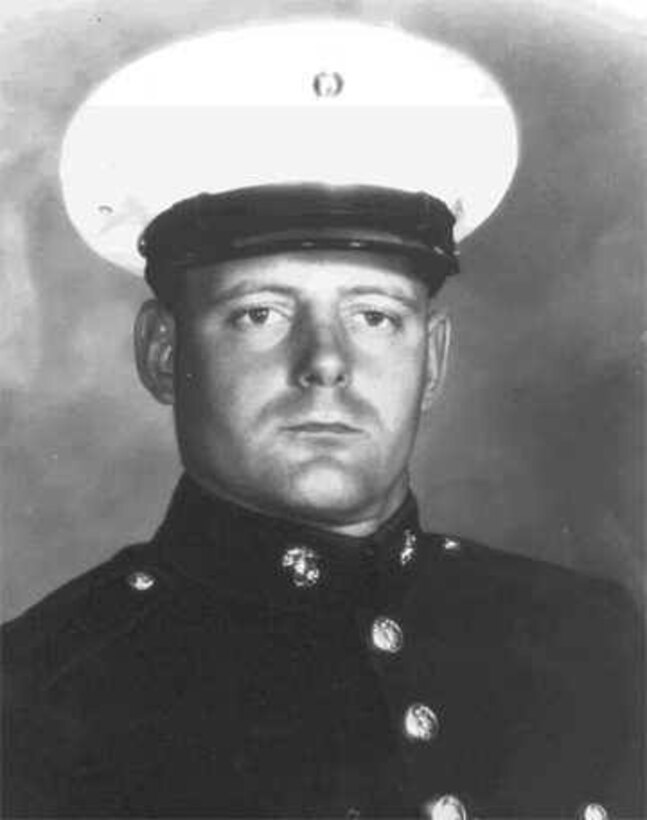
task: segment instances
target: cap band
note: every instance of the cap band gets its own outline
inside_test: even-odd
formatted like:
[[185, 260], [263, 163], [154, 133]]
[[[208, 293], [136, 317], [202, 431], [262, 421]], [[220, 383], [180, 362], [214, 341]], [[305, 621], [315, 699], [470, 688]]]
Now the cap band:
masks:
[[137, 248], [146, 260], [145, 278], [158, 295], [169, 298], [180, 272], [189, 268], [232, 259], [279, 252], [328, 248], [404, 254], [416, 261], [416, 272], [434, 286], [439, 286], [447, 275], [457, 272], [458, 264], [453, 234], [454, 216], [443, 202], [423, 193], [412, 193], [373, 186], [331, 186], [315, 184], [290, 184], [251, 187], [220, 194], [201, 194], [178, 203], [155, 218], [141, 235]]

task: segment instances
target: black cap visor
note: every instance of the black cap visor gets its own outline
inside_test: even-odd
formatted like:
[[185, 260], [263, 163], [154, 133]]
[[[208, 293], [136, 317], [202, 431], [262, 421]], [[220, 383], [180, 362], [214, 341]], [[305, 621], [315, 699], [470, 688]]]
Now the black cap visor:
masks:
[[458, 271], [458, 264], [452, 233], [454, 218], [443, 203], [426, 195], [359, 186], [335, 188], [313, 185], [283, 185], [244, 189], [219, 195], [204, 194], [177, 204], [153, 220], [142, 236], [138, 247], [147, 260], [146, 277], [154, 292], [166, 302], [171, 303], [182, 271], [235, 259], [298, 251], [327, 250], [360, 251], [377, 254], [396, 254], [412, 260], [412, 274], [421, 277], [434, 293], [447, 276]]

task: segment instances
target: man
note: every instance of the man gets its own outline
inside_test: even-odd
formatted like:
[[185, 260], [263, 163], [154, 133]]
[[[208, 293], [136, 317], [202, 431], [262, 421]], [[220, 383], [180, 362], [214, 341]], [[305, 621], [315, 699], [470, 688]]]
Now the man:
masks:
[[[432, 407], [445, 374], [450, 323], [433, 298], [446, 277], [457, 270], [453, 213], [438, 197], [377, 185], [325, 185], [305, 181], [194, 194], [161, 211], [147, 226], [138, 244], [155, 297], [140, 309], [135, 330], [137, 366], [142, 381], [157, 400], [172, 406], [184, 472], [162, 525], [150, 542], [122, 549], [113, 559], [63, 588], [5, 628], [5, 806], [8, 817], [468, 817], [639, 817], [642, 811], [640, 625], [624, 593], [611, 584], [440, 534], [421, 533], [407, 467], [421, 415]], [[316, 85], [340, 84], [332, 73]]]

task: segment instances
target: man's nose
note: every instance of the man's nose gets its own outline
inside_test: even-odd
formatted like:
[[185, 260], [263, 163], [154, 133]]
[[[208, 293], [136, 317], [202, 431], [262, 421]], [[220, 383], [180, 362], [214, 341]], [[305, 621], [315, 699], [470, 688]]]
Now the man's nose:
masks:
[[305, 319], [300, 327], [295, 340], [295, 355], [294, 380], [302, 387], [335, 387], [348, 385], [350, 379], [350, 360], [348, 342], [344, 329], [335, 321], [329, 318], [317, 318], [312, 316]]

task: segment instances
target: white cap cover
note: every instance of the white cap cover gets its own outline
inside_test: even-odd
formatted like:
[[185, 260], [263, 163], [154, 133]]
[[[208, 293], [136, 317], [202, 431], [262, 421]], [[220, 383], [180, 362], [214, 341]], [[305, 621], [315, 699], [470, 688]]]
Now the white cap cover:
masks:
[[347, 21], [315, 20], [224, 29], [162, 48], [122, 68], [92, 92], [71, 120], [62, 147], [60, 171], [65, 203], [70, 219], [87, 243], [104, 258], [140, 274], [145, 263], [137, 251], [137, 237], [153, 218], [176, 202], [203, 192], [214, 193], [273, 183], [315, 182], [333, 185], [376, 185], [406, 191], [422, 191], [444, 201], [457, 215], [456, 236], [460, 240], [485, 220], [501, 201], [515, 171], [518, 151], [517, 129], [511, 106], [497, 83], [477, 63], [446, 47], [395, 28]]

